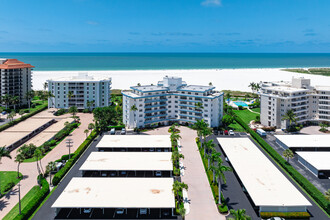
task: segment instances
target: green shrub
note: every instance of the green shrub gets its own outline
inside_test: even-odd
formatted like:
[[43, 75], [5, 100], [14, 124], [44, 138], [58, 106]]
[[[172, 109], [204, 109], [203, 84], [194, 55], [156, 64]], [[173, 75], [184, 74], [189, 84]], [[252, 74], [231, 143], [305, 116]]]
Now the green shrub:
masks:
[[67, 110], [65, 109], [60, 109], [56, 112], [55, 113], [54, 115], [56, 116], [59, 116], [67, 113]]
[[89, 109], [83, 109], [83, 113], [89, 113], [90, 112]]
[[107, 129], [110, 130], [113, 128], [115, 128], [115, 130], [122, 130], [120, 129], [125, 128], [125, 125], [119, 125], [117, 126], [108, 126]]
[[[69, 160], [69, 154], [65, 154], [67, 155], [63, 155], [61, 158], [61, 160]], [[71, 158], [76, 154], [72, 153], [70, 154], [70, 158]]]
[[289, 164], [287, 163], [285, 159], [274, 150], [271, 146], [246, 124], [243, 122], [244, 121], [237, 116], [236, 115], [235, 120], [249, 133], [250, 133], [254, 140], [273, 158], [283, 169], [287, 171], [292, 178], [315, 200], [329, 215], [330, 213], [330, 202], [326, 200], [324, 195], [311, 183], [293, 167]]
[[218, 209], [220, 213], [228, 213], [228, 206], [224, 203], [220, 204], [222, 205], [218, 205]]
[[3, 188], [2, 194], [3, 194], [8, 191], [13, 187], [15, 186], [15, 183], [13, 182], [8, 182]]
[[70, 169], [73, 165], [79, 158], [98, 134], [95, 130], [91, 132], [91, 133], [87, 138], [77, 149], [74, 153], [73, 157], [69, 160], [66, 162], [65, 166], [56, 173], [53, 178], [52, 183], [54, 186], [58, 184], [65, 175]]
[[[49, 192], [49, 185], [45, 178], [41, 177], [40, 179], [41, 187], [40, 191], [34, 195], [34, 197], [23, 209], [21, 213], [21, 215], [17, 215], [14, 219], [15, 220], [24, 220], [28, 219], [39, 206], [48, 194]], [[34, 186], [37, 187], [39, 186]]]
[[309, 213], [307, 212], [260, 212], [260, 216], [261, 218], [266, 219], [273, 217], [281, 217], [287, 219], [309, 219], [311, 217]]

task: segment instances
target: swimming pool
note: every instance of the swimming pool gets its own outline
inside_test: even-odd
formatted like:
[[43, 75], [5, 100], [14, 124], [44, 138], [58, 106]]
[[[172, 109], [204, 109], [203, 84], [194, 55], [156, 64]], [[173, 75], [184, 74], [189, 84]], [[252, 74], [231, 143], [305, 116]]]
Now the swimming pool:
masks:
[[238, 101], [234, 101], [234, 102], [237, 106], [248, 107], [248, 104], [244, 103], [246, 102]]

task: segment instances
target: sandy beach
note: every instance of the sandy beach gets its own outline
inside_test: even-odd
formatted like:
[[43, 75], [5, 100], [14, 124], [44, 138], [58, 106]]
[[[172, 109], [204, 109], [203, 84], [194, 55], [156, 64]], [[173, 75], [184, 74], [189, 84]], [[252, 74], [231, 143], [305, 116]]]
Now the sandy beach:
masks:
[[251, 91], [251, 90], [248, 86], [250, 82], [269, 81], [290, 81], [293, 76], [298, 77], [303, 77], [311, 79], [311, 85], [330, 85], [330, 77], [315, 75], [295, 73], [284, 71], [280, 69], [199, 69], [195, 70], [145, 70], [97, 71], [33, 71], [33, 89], [38, 90], [43, 89], [43, 84], [47, 79], [72, 76], [76, 75], [80, 72], [87, 72], [91, 75], [99, 77], [112, 77], [112, 89], [129, 89], [129, 87], [139, 83], [142, 85], [151, 84], [155, 84], [165, 76], [180, 76], [189, 84], [208, 85], [210, 81], [215, 86], [217, 90], [228, 90]]

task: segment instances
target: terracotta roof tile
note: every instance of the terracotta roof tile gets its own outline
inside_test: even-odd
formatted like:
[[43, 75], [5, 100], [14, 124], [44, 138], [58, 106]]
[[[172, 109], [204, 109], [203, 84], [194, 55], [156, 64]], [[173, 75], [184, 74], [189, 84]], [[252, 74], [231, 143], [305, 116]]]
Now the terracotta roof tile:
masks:
[[27, 64], [16, 59], [8, 59], [2, 64], [0, 64], [0, 69], [11, 69], [28, 68], [33, 68], [35, 67], [29, 64]]

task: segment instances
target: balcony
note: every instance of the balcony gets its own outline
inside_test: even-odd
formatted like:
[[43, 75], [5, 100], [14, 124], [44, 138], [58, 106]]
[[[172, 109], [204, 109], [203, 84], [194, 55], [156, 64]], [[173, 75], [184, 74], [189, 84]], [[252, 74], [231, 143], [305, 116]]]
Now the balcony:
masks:
[[202, 116], [198, 116], [192, 115], [183, 114], [179, 113], [180, 118], [182, 116], [186, 117], [190, 117], [200, 119], [202, 119]]
[[167, 102], [166, 101], [168, 100], [166, 99], [151, 99], [153, 100], [149, 99], [146, 99], [144, 103], [145, 103], [160, 102], [160, 104], [166, 104], [161, 102]]
[[147, 115], [143, 118], [147, 119], [157, 117], [166, 117], [167, 115], [167, 113], [163, 113], [165, 114], [157, 114], [151, 115]]

